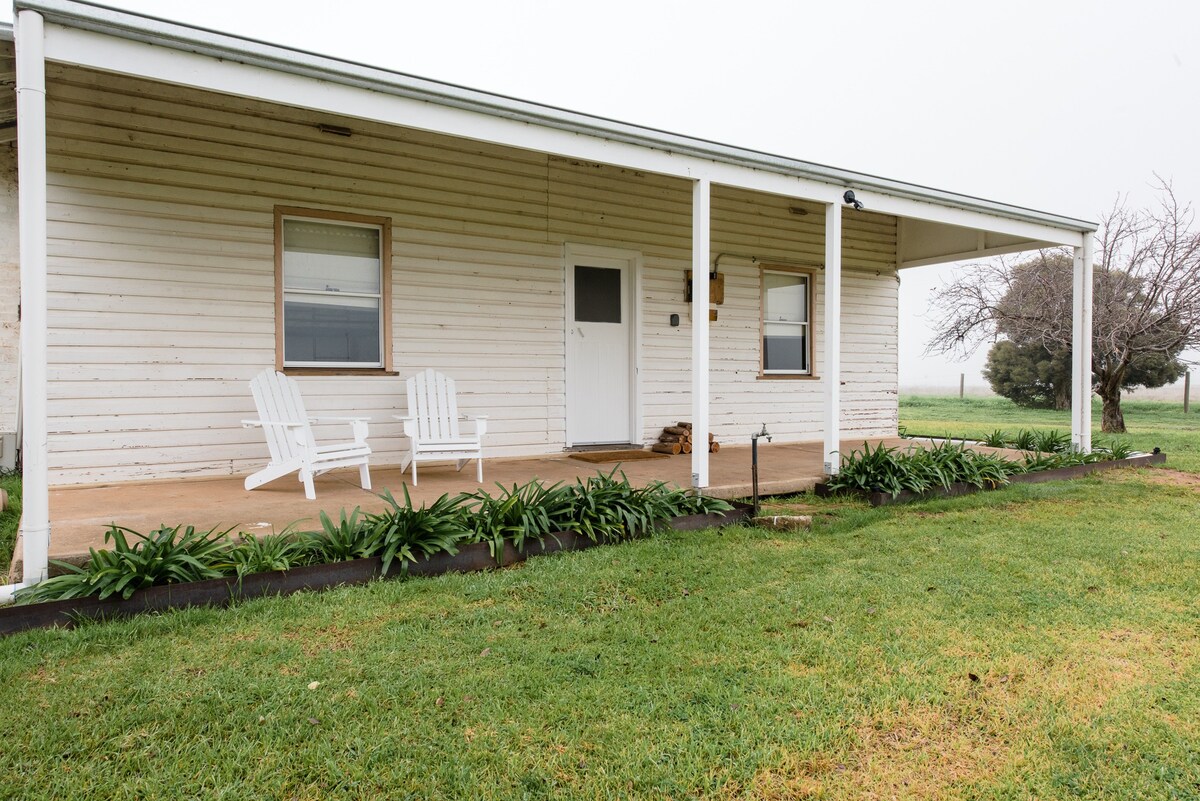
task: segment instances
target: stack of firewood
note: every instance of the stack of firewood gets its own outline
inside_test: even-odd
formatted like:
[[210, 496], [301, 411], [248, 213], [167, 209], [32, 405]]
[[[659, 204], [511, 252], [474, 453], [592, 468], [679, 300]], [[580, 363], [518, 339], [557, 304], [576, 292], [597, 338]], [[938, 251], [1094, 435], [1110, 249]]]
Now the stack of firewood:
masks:
[[[651, 446], [652, 451], [674, 455], [691, 453], [693, 449], [692, 430], [692, 424], [688, 422], [678, 422], [675, 426], [665, 426], [658, 442]], [[713, 434], [709, 433], [708, 438], [709, 442], [708, 449], [710, 453], [717, 453], [720, 449], [719, 443], [715, 441]]]

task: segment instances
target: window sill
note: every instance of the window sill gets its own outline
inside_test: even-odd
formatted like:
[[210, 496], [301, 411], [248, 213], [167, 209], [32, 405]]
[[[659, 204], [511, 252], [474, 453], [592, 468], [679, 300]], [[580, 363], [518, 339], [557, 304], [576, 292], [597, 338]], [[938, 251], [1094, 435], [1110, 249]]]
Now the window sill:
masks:
[[819, 376], [808, 374], [760, 374], [756, 376], [756, 380], [820, 380]]
[[398, 376], [400, 372], [381, 368], [298, 367], [284, 367], [280, 370], [286, 375], [293, 376]]

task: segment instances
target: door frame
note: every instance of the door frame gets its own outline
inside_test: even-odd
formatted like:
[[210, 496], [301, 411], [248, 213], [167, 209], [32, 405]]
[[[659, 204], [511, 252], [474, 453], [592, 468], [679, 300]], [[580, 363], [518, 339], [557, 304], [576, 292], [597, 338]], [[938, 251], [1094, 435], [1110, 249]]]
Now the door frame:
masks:
[[578, 444], [572, 441], [570, 424], [571, 406], [571, 388], [574, 375], [574, 369], [569, 330], [572, 324], [571, 316], [574, 294], [574, 266], [579, 265], [588, 266], [588, 258], [601, 258], [627, 262], [631, 270], [627, 298], [630, 328], [629, 347], [629, 420], [628, 443], [639, 444], [643, 443], [642, 390], [641, 382], [642, 366], [642, 327], [640, 298], [642, 293], [643, 258], [641, 251], [569, 242], [564, 244], [564, 269], [565, 287], [562, 318], [564, 322], [563, 339], [565, 369], [564, 396], [564, 440], [567, 448]]

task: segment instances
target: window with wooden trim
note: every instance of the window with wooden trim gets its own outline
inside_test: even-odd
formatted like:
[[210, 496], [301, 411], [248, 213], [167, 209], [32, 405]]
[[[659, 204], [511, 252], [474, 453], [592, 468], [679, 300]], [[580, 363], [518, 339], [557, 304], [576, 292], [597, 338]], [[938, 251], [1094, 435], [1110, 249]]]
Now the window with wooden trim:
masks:
[[762, 273], [762, 374], [767, 375], [812, 375], [812, 333], [811, 329], [812, 277], [810, 273], [764, 269]]
[[387, 370], [390, 356], [390, 219], [280, 207], [276, 209], [276, 263], [277, 367], [341, 370]]

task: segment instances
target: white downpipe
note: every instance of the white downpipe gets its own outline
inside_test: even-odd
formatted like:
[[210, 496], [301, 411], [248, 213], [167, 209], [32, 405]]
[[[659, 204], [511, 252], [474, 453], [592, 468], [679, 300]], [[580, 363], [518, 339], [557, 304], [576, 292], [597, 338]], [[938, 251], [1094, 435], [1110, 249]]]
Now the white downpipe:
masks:
[[15, 583], [16, 584], [0, 585], [0, 605], [11, 603], [14, 599], [15, 592], [30, 585], [25, 582]]
[[709, 454], [707, 445], [710, 425], [709, 420], [709, 315], [710, 295], [709, 288], [710, 254], [711, 188], [709, 179], [701, 178], [693, 182], [692, 223], [692, 408], [693, 439], [692, 462], [692, 486], [701, 490], [709, 485]]
[[27, 8], [18, 12], [15, 23], [18, 130], [18, 174], [21, 322], [22, 462], [23, 467], [21, 540], [23, 545], [23, 584], [35, 584], [47, 578], [50, 528], [48, 494], [47, 356], [46, 114], [43, 17]]
[[825, 422], [824, 443], [824, 469], [826, 475], [836, 475], [840, 468], [840, 353], [841, 331], [840, 324], [841, 302], [841, 272], [842, 208], [838, 202], [826, 204], [825, 239], [824, 323], [824, 367], [825, 377], [824, 418]]

